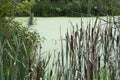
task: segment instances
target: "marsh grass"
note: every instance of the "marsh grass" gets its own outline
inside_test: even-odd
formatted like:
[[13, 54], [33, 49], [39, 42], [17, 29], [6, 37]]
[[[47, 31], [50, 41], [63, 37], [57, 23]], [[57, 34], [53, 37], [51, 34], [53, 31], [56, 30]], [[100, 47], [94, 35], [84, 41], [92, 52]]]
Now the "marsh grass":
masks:
[[[31, 32], [28, 27], [20, 27], [20, 25], [19, 24], [15, 22], [15, 23], [9, 25], [10, 27], [4, 29], [4, 28], [0, 31], [1, 34], [0, 39], [0, 80], [41, 80], [39, 79], [46, 80], [119, 80], [120, 78], [120, 27], [120, 23], [115, 21], [115, 19], [108, 17], [104, 24], [102, 24], [98, 21], [99, 17], [96, 17], [96, 19], [93, 26], [89, 23], [87, 26], [83, 26], [83, 22], [81, 19], [81, 24], [79, 27], [77, 23], [75, 27], [71, 21], [72, 29], [70, 33], [68, 29], [65, 35], [65, 40], [63, 40], [61, 35], [60, 34], [61, 42], [61, 51], [58, 52], [54, 51], [53, 54], [57, 53], [57, 57], [53, 56], [49, 54], [44, 58], [43, 57], [41, 51], [42, 48], [41, 45], [42, 38], [34, 31]], [[4, 32], [2, 30], [6, 30], [7, 33], [3, 35]], [[48, 64], [52, 64], [52, 69], [51, 66]]]
[[[69, 34], [69, 31], [67, 30], [65, 42], [65, 47], [63, 47], [63, 43], [64, 45], [62, 38], [61, 39], [61, 51], [59, 52], [57, 62], [55, 66], [53, 66], [54, 69], [54, 67], [56, 68], [54, 72], [58, 75], [53, 78], [52, 76], [50, 80], [119, 80], [120, 78], [120, 67], [119, 69], [120, 63], [120, 48], [119, 50], [120, 45], [119, 38], [120, 38], [119, 25], [120, 27], [119, 23], [115, 24], [113, 22], [115, 21], [110, 17], [108, 18], [108, 22], [107, 22], [104, 24], [98, 23], [98, 21], [99, 17], [97, 17], [93, 26], [92, 26], [89, 24], [85, 30], [84, 25], [83, 27], [81, 22], [81, 26], [75, 25], [77, 26], [72, 25], [73, 29]], [[55, 67], [56, 65], [58, 67]], [[110, 22], [112, 23], [107, 23]]]

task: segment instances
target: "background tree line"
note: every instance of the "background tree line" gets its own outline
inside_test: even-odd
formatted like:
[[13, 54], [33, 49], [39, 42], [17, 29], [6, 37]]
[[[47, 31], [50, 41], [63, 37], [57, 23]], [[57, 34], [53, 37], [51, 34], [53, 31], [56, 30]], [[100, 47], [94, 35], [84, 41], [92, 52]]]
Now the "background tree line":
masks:
[[[35, 5], [32, 7], [31, 11], [32, 9], [32, 11], [35, 15], [36, 16], [50, 17], [51, 16], [72, 16], [70, 17], [75, 16], [73, 17], [82, 16], [94, 16], [101, 15], [99, 16], [114, 15], [119, 15], [120, 13], [120, 1], [118, 0], [35, 0]], [[17, 16], [28, 16], [28, 13], [27, 15], [24, 11], [22, 14], [17, 14]]]

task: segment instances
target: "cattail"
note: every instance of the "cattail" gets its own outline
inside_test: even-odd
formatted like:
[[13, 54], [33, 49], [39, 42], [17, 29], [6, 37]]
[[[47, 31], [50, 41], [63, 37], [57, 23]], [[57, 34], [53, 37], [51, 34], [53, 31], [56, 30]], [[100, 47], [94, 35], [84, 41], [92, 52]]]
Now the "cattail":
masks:
[[100, 80], [100, 56], [98, 56], [98, 80]]
[[37, 67], [36, 70], [36, 79], [34, 80], [40, 80], [40, 76], [39, 67]]
[[107, 52], [107, 48], [106, 43], [107, 45], [107, 30], [105, 28], [105, 36], [104, 34], [105, 38], [104, 41], [105, 39], [104, 43], [105, 41], [105, 46], [106, 46], [105, 48], [104, 46], [105, 51], [104, 60], [104, 68], [106, 68], [107, 56], [108, 55]]
[[117, 47], [119, 43], [119, 36], [117, 36], [116, 45]]
[[91, 50], [93, 61], [94, 59], [94, 58], [95, 46], [93, 42], [92, 44], [92, 52]]
[[112, 27], [110, 27], [109, 30], [109, 35], [112, 39]]
[[91, 56], [90, 69], [90, 80], [93, 80], [94, 72], [94, 67], [93, 69], [94, 65], [94, 55], [95, 49], [94, 42], [92, 45]]
[[94, 34], [93, 36], [94, 30], [94, 28], [92, 28], [91, 37], [92, 35], [92, 40], [93, 42], [93, 38]]
[[82, 27], [80, 30], [80, 42], [82, 39], [82, 34], [83, 36]]
[[88, 70], [86, 66], [85, 66], [84, 70], [85, 72], [85, 76], [86, 80], [87, 80], [88, 76], [87, 77], [87, 72]]
[[73, 53], [74, 51], [74, 39], [72, 34], [71, 37], [71, 41], [70, 46]]
[[93, 80], [93, 64], [94, 63], [90, 62], [90, 80]]
[[67, 44], [68, 43], [69, 37], [68, 31], [66, 35], [65, 36]]
[[105, 28], [105, 37], [107, 34], [107, 30]]
[[100, 56], [98, 56], [98, 73], [100, 70]]
[[32, 62], [29, 58], [29, 68], [30, 80], [32, 77], [32, 73], [31, 66]]
[[61, 80], [61, 76], [60, 63], [60, 51], [58, 54], [58, 70], [57, 77], [58, 75], [57, 80]]
[[103, 32], [100, 34], [101, 38], [101, 43], [105, 42], [104, 41], [103, 36], [104, 38], [103, 33]]
[[75, 33], [75, 37], [76, 39], [78, 35], [78, 31], [76, 31]]
[[96, 38], [97, 40], [97, 34], [98, 33], [94, 32], [93, 38], [94, 42]]

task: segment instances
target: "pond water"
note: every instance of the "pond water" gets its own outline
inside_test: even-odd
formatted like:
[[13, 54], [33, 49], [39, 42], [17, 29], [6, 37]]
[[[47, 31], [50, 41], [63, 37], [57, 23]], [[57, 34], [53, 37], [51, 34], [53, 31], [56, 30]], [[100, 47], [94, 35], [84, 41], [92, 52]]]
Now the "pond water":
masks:
[[[61, 45], [60, 32], [62, 37], [63, 42], [63, 46], [65, 46], [65, 35], [67, 31], [67, 28], [70, 34], [72, 31], [72, 26], [76, 27], [77, 24], [79, 28], [82, 27], [85, 29], [86, 29], [86, 28], [90, 23], [90, 27], [93, 27], [95, 23], [96, 17], [82, 17], [84, 18], [78, 17], [46, 17], [48, 18], [44, 17], [35, 17], [34, 20], [34, 25], [30, 26], [31, 28], [35, 30], [42, 36], [44, 36], [46, 40], [42, 43], [42, 52], [44, 57], [45, 57], [49, 54], [47, 53], [51, 53], [51, 54], [55, 56], [53, 57], [57, 57], [57, 56], [56, 52], [57, 54], [60, 50], [61, 52]], [[17, 20], [23, 24], [24, 26], [28, 25], [29, 17], [17, 17], [16, 20]], [[97, 25], [102, 24], [100, 25], [104, 24], [103, 25], [107, 22], [105, 21], [108, 21], [108, 17], [101, 17], [97, 19]]]
[[[60, 31], [63, 39], [63, 40], [65, 39], [65, 35], [67, 31], [67, 28], [69, 32], [70, 31], [72, 30], [72, 26], [73, 24], [76, 28], [76, 23], [80, 28], [82, 23], [82, 27], [86, 28], [86, 27], [89, 23], [92, 27], [94, 25], [96, 18], [97, 17], [83, 17], [85, 18], [77, 17], [47, 17], [49, 18], [41, 17], [35, 17], [34, 20], [34, 25], [32, 26], [31, 27], [37, 31], [40, 35], [45, 37], [47, 39], [43, 42], [45, 43], [42, 43], [43, 49], [42, 48], [43, 52], [47, 52], [45, 51], [49, 52], [50, 50], [50, 52], [54, 50], [54, 51], [58, 50], [59, 52], [60, 48]], [[27, 25], [29, 20], [29, 17], [18, 17], [16, 18], [19, 22], [23, 22], [23, 25]], [[101, 17], [101, 20], [99, 18], [97, 22], [99, 23], [100, 22], [104, 23], [104, 21], [102, 19], [106, 19], [105, 17]]]

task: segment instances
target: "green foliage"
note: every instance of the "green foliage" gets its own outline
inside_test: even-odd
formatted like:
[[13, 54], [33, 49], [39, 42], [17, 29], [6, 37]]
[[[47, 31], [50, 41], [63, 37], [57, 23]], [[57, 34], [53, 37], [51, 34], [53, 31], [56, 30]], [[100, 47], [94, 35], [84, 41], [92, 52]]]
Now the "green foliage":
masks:
[[[41, 41], [43, 40], [38, 33], [37, 33], [33, 30], [30, 29], [30, 27], [24, 27], [17, 22], [13, 20], [16, 13], [16, 12], [19, 13], [25, 12], [30, 13], [31, 7], [33, 3], [29, 2], [26, 2], [26, 0], [24, 0], [20, 2], [17, 0], [0, 0], [0, 80], [30, 80], [34, 79], [37, 80], [41, 78], [44, 79], [44, 73], [43, 60], [41, 60]], [[39, 58], [36, 58], [37, 57]]]
[[[39, 60], [41, 59], [37, 59], [36, 61], [37, 52], [38, 52], [40, 56], [40, 54], [41, 52], [37, 50], [42, 48], [39, 47], [39, 46], [41, 42], [41, 39], [39, 35], [34, 31], [31, 32], [29, 29], [29, 28], [21, 26], [18, 23], [14, 22], [8, 27], [7, 31], [4, 31], [4, 34], [6, 34], [1, 36], [4, 36], [3, 39], [0, 39], [1, 44], [0, 47], [2, 51], [1, 53], [2, 55], [1, 54], [2, 60], [1, 58], [2, 63], [1, 61], [1, 65], [0, 67], [2, 68], [3, 72], [1, 75], [4, 79], [1, 80], [7, 79], [9, 80], [13, 79], [11, 80], [25, 80], [29, 78], [34, 79], [32, 78], [36, 78], [36, 74], [34, 72], [38, 73], [37, 72], [36, 69], [37, 67], [41, 69], [43, 68], [42, 65], [42, 61]], [[35, 62], [38, 60], [39, 63]], [[40, 75], [40, 74], [41, 73], [37, 74]], [[41, 75], [40, 77], [42, 77]]]
[[54, 0], [36, 0], [36, 2], [34, 3], [36, 3], [32, 8], [32, 12], [35, 13], [35, 16], [49, 17], [50, 16], [75, 16], [73, 17], [80, 16], [94, 16], [98, 15], [102, 16], [109, 15], [119, 15], [120, 13], [120, 1], [118, 0], [117, 1], [113, 0], [108, 0], [110, 1], [106, 0], [56, 0], [58, 1]]
[[34, 4], [34, 2], [35, 1], [31, 0], [31, 2], [29, 2], [26, 0], [21, 1], [21, 2], [18, 0], [8, 0], [10, 1], [6, 0], [0, 0], [0, 18], [6, 16], [14, 16], [15, 14], [19, 15], [23, 15], [24, 13], [29, 14], [31, 10], [31, 6], [35, 5]]
[[[14, 9], [12, 5], [12, 0], [7, 1], [9, 0], [0, 0], [0, 18], [6, 16], [7, 15], [8, 16], [13, 15], [13, 13]], [[12, 9], [11, 10], [11, 8], [12, 8]]]
[[16, 4], [15, 9], [15, 15], [20, 16], [25, 16], [30, 14], [31, 12], [31, 7], [35, 4], [34, 1], [35, 0], [33, 0], [30, 2], [29, 2], [25, 0], [26, 1], [23, 1], [19, 3]]
[[64, 1], [59, 1], [58, 3], [54, 2], [46, 1], [37, 1], [35, 5], [33, 6], [32, 11], [35, 15], [36, 16], [43, 16], [44, 17], [49, 16], [47, 17], [52, 16], [76, 16], [74, 15], [79, 16], [79, 14], [76, 14], [76, 12], [79, 13], [79, 12], [76, 11], [79, 11], [79, 7], [77, 2], [76, 1], [74, 2], [70, 2], [66, 4], [66, 2]]

